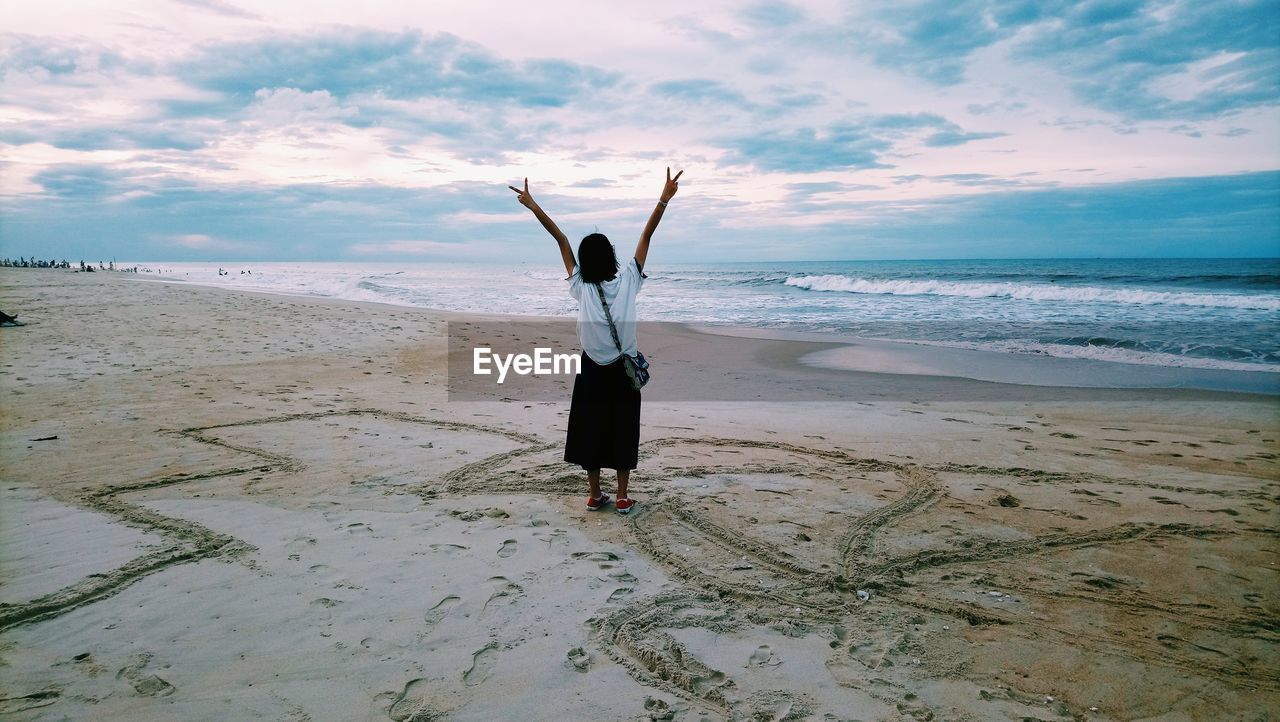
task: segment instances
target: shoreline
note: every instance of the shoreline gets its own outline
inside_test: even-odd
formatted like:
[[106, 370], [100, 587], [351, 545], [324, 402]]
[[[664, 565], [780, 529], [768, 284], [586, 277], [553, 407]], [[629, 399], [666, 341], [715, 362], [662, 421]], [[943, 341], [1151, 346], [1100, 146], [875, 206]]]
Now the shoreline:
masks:
[[[677, 327], [700, 333], [744, 339], [804, 342], [823, 346], [796, 359], [796, 363], [820, 369], [897, 376], [921, 376], [1054, 389], [1119, 389], [1148, 391], [1157, 389], [1233, 393], [1263, 396], [1280, 396], [1280, 372], [1171, 366], [953, 347], [920, 341], [866, 338], [831, 332], [789, 330], [697, 322], [655, 321], [641, 323], [641, 328]], [[124, 280], [195, 286], [227, 292], [414, 309], [450, 320], [503, 320], [518, 323], [573, 321], [571, 317], [453, 311], [384, 301], [368, 301], [326, 296], [243, 289], [193, 281], [125, 276]]]

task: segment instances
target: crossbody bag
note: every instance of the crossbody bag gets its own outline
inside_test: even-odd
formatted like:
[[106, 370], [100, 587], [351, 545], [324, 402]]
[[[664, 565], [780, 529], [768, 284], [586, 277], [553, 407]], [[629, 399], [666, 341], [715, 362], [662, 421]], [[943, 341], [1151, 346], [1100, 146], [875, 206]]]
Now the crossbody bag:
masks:
[[637, 350], [637, 354], [633, 356], [628, 355], [624, 352], [601, 284], [595, 283], [607, 320], [613, 340], [622, 357], [625, 371], [632, 388], [639, 391], [650, 379], [649, 364], [642, 353]]

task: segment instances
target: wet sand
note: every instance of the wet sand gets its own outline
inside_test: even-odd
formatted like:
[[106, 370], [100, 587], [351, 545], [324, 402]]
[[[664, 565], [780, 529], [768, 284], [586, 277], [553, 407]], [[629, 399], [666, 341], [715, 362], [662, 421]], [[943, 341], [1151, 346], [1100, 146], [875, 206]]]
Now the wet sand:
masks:
[[1220, 390], [1052, 388], [926, 374], [877, 373], [870, 357], [823, 368], [800, 360], [836, 346], [810, 341], [713, 335], [673, 324], [644, 328], [640, 340], [656, 371], [643, 411], [641, 463], [632, 480], [635, 514], [586, 513], [584, 476], [560, 461], [569, 397], [522, 401], [503, 391], [461, 402], [447, 395], [446, 333], [486, 319], [383, 305], [267, 296], [94, 274], [0, 270], [0, 307], [30, 324], [0, 331], [0, 715], [8, 719], [864, 719], [1266, 719], [1280, 705], [1276, 511], [1280, 480], [1277, 398]]

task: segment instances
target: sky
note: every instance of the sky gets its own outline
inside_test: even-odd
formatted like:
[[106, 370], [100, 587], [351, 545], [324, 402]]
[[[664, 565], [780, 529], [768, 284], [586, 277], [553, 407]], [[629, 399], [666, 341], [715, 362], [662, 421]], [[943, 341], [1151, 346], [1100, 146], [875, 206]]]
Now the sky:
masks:
[[685, 171], [650, 253], [674, 262], [941, 258], [1280, 257], [1280, 0], [931, 0], [892, 2], [437, 2], [142, 0], [107, 2], [7, 3], [0, 15], [0, 254], [78, 259], [530, 262], [557, 258], [554, 244], [506, 186], [529, 179], [532, 195], [574, 241], [598, 229], [623, 247], [634, 243], [661, 190], [666, 166]]

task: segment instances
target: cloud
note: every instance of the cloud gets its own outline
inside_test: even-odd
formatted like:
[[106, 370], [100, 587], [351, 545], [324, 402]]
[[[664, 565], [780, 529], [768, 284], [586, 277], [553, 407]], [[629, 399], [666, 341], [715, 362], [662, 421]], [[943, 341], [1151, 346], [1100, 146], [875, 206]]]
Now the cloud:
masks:
[[756, 260], [962, 258], [1200, 257], [1275, 257], [1280, 233], [1280, 206], [1273, 201], [1280, 193], [1280, 171], [1222, 176], [1179, 178], [1081, 186], [1013, 190], [899, 201], [828, 198], [826, 203], [800, 209], [802, 218], [822, 212], [829, 220], [819, 224], [787, 225], [753, 224], [735, 229], [731, 236], [715, 234], [705, 228], [681, 226], [663, 230], [673, 248], [686, 239], [699, 239], [696, 245], [708, 261], [725, 252]]
[[720, 141], [731, 151], [720, 161], [724, 165], [750, 165], [765, 171], [809, 172], [837, 169], [862, 169], [888, 167], [878, 161], [879, 154], [891, 147], [889, 142], [870, 133], [864, 128], [846, 124], [836, 124], [825, 128], [799, 128], [791, 130], [776, 130]]
[[933, 131], [922, 141], [926, 147], [954, 146], [977, 140], [998, 137], [1005, 134], [993, 132], [966, 132], [958, 125], [936, 113], [870, 115], [821, 128], [799, 128], [788, 130], [771, 130], [747, 136], [719, 139], [713, 142], [729, 151], [720, 161], [722, 165], [750, 165], [765, 171], [812, 172], [841, 169], [854, 170], [893, 167], [880, 161], [880, 157], [898, 144], [908, 141], [922, 131]]
[[271, 123], [291, 123], [303, 118], [311, 120], [337, 120], [354, 118], [359, 112], [358, 108], [340, 104], [328, 91], [322, 90], [307, 92], [294, 88], [261, 88], [254, 93], [254, 100], [248, 111], [255, 120]]
[[253, 245], [213, 237], [205, 234], [195, 233], [186, 233], [163, 237], [159, 239], [164, 243], [184, 249], [200, 251], [231, 252], [240, 252], [253, 250]]
[[203, 248], [208, 247], [214, 243], [214, 239], [208, 235], [200, 234], [184, 234], [173, 236], [168, 239], [170, 242], [178, 246], [188, 248]]
[[[446, 33], [431, 35], [415, 31], [391, 33], [368, 29], [343, 28], [306, 35], [288, 34], [201, 46], [194, 55], [164, 68], [204, 96], [159, 101], [160, 110], [167, 119], [223, 119], [233, 122], [220, 132], [253, 133], [303, 122], [319, 126], [336, 124], [368, 132], [388, 147], [419, 145], [425, 136], [434, 139], [434, 146], [465, 161], [480, 164], [505, 164], [514, 162], [510, 154], [543, 146], [562, 129], [559, 123], [540, 114], [585, 98], [594, 98], [618, 84], [622, 75], [558, 58], [537, 58], [516, 63], [499, 57], [482, 46]], [[512, 124], [518, 108], [537, 110], [539, 114]], [[244, 128], [241, 122], [254, 122], [261, 127]], [[330, 135], [341, 135], [341, 129], [331, 129]]]
[[146, 149], [167, 149], [187, 151], [200, 149], [206, 145], [207, 139], [201, 134], [191, 129], [168, 123], [155, 124], [139, 123], [135, 125], [115, 124], [108, 126], [93, 125], [78, 127], [64, 123], [54, 122], [33, 130], [13, 125], [0, 128], [0, 141], [17, 145], [38, 142], [44, 142], [56, 148], [84, 151]]
[[934, 113], [916, 113], [914, 114], [889, 114], [872, 117], [866, 121], [866, 125], [873, 128], [888, 130], [912, 130], [924, 128], [936, 128], [952, 125], [944, 118]]
[[[1092, 0], [1083, 2], [1016, 0], [924, 0], [878, 5], [851, 17], [847, 45], [870, 57], [882, 67], [904, 71], [943, 86], [965, 82], [975, 54], [992, 48], [1007, 55], [1009, 62], [1035, 64], [1059, 74], [1082, 101], [1131, 119], [1212, 119], [1241, 109], [1280, 104], [1280, 43], [1274, 29], [1280, 21], [1280, 3], [1275, 0], [1228, 0], [1221, 2], [1173, 2], [1156, 5], [1139, 0]], [[970, 112], [983, 112], [977, 103]]]
[[1010, 113], [1021, 111], [1027, 109], [1028, 104], [1020, 101], [1015, 102], [1001, 101], [997, 101], [983, 104], [970, 104], [966, 106], [966, 111], [974, 115], [983, 115], [997, 112]]
[[[493, 250], [481, 250], [469, 243], [481, 226], [510, 228], [528, 220], [527, 214], [512, 214], [512, 194], [501, 184], [455, 182], [426, 191], [375, 184], [320, 184], [205, 186], [144, 169], [121, 169], [65, 164], [34, 175], [45, 189], [41, 196], [0, 196], [0, 246], [12, 255], [35, 248], [50, 248], [69, 257], [105, 255], [133, 259], [218, 260], [233, 251], [240, 260], [330, 260], [346, 256], [349, 247], [359, 244], [388, 244], [428, 238], [444, 243], [469, 241], [462, 255], [479, 261], [494, 259]], [[573, 202], [549, 193], [540, 200], [566, 212], [583, 209], [583, 201]], [[451, 220], [448, 214], [460, 212], [488, 215], [496, 220], [485, 223]], [[383, 256], [416, 254], [423, 246], [389, 246]], [[569, 232], [571, 223], [561, 224]]]
[[184, 93], [179, 83], [160, 77], [154, 63], [129, 56], [118, 50], [85, 39], [63, 40], [11, 34], [0, 37], [0, 65], [4, 71], [4, 120], [0, 120], [0, 142], [16, 145], [44, 143], [58, 149], [89, 152], [94, 151], [162, 150], [193, 151], [204, 147], [208, 141], [204, 119], [171, 119], [149, 105], [147, 95], [152, 92]]
[[1212, 3], [1175, 3], [1156, 11], [1139, 3], [1106, 4], [1097, 2], [1070, 7], [1053, 25], [1038, 26], [1026, 34], [1012, 51], [1015, 60], [1034, 60], [1069, 69], [1073, 89], [1084, 101], [1133, 119], [1172, 118], [1194, 119], [1215, 117], [1245, 108], [1280, 104], [1280, 42], [1274, 30], [1280, 19], [1280, 4], [1274, 0], [1232, 0]]
[[32, 181], [39, 186], [46, 195], [76, 201], [94, 201], [101, 200], [108, 196], [120, 193], [127, 189], [127, 174], [95, 164], [56, 164], [46, 167], [32, 175]]
[[789, 86], [781, 86], [775, 85], [766, 89], [772, 94], [770, 103], [774, 109], [781, 111], [809, 108], [819, 105], [824, 101], [824, 96], [815, 92], [797, 92]]
[[[1124, 226], [1142, 203], [1188, 202], [1171, 186], [1138, 194], [1137, 186], [1114, 185], [1096, 199], [1068, 190], [1068, 183], [1204, 174], [1201, 190], [1250, 219], [1271, 217], [1226, 192], [1228, 173], [1277, 167], [1275, 119], [1280, 111], [1279, 0], [1158, 0], [906, 0], [900, 3], [753, 3], [687, 10], [692, 18], [636, 17], [575, 38], [548, 12], [522, 17], [518, 32], [459, 7], [381, 6], [351, 20], [318, 5], [302, 17], [247, 18], [235, 0], [179, 0], [135, 9], [129, 24], [106, 25], [72, 16], [48, 36], [0, 34], [4, 120], [0, 121], [4, 192], [0, 197], [0, 243], [131, 249], [135, 258], [177, 253], [217, 258], [214, 241], [244, 243], [255, 258], [350, 258], [362, 243], [373, 255], [422, 257], [409, 242], [460, 243], [476, 234], [494, 244], [539, 233], [498, 180], [531, 175], [549, 181], [540, 197], [565, 225], [643, 224], [643, 210], [627, 210], [641, 167], [682, 163], [691, 169], [678, 220], [662, 231], [711, 244], [803, 228], [808, 249], [847, 256], [831, 239], [883, 231], [910, 252], [909, 230], [954, 240], [956, 254], [977, 247], [981, 237], [914, 215], [920, 208], [975, 229], [1035, 236], [1031, 207], [1067, 227], [1050, 200], [1073, 196], [1082, 227], [1106, 235], [1100, 198], [1129, 198], [1108, 219]], [[1216, 208], [1190, 203], [1205, 220], [1258, 235]], [[1206, 225], [1203, 236], [1236, 248], [1226, 235]], [[1276, 205], [1274, 189], [1257, 184], [1252, 192]], [[592, 9], [592, 19], [625, 16], [622, 10]], [[166, 239], [207, 236], [207, 245]], [[13, 23], [24, 32], [37, 26], [23, 17]], [[179, 12], [200, 23], [168, 23]], [[996, 197], [1003, 191], [1057, 195]], [[620, 52], [644, 43], [653, 53]], [[1157, 206], [1146, 217], [1171, 217]]]
[[930, 200], [908, 214], [889, 215], [888, 226], [897, 226], [899, 233], [926, 233], [941, 245], [977, 257], [1069, 257], [1092, 256], [1121, 257], [1179, 257], [1274, 256], [1280, 231], [1280, 207], [1273, 202], [1280, 190], [1280, 171], [1223, 176], [1167, 179], [1086, 186], [998, 192]]
[[[44, 143], [59, 149], [81, 151], [196, 151], [225, 144], [235, 148], [253, 148], [263, 136], [298, 135], [297, 125], [305, 124], [311, 143], [335, 142], [349, 129], [368, 130], [363, 148], [420, 146], [424, 138], [434, 138], [433, 148], [478, 164], [510, 163], [512, 153], [544, 146], [561, 125], [544, 117], [512, 124], [512, 106], [558, 107], [583, 94], [607, 88], [619, 76], [559, 59], [532, 60], [518, 65], [450, 35], [396, 34], [365, 30], [275, 37], [205, 45], [184, 59], [162, 64], [136, 61], [88, 41], [70, 42], [25, 36], [4, 36], [0, 51], [7, 63], [6, 83], [21, 105], [51, 116], [38, 124], [23, 118], [0, 123], [0, 142], [16, 145]], [[102, 94], [113, 97], [106, 116], [87, 111], [103, 105]], [[190, 154], [180, 162], [195, 162]]]
[[[145, 70], [145, 64], [128, 61], [125, 55], [115, 50], [87, 40], [56, 40], [24, 34], [7, 33], [0, 36], [0, 64], [6, 71], [27, 74], [33, 73], [45, 82], [63, 83], [77, 81], [77, 76], [87, 73], [100, 73], [128, 67], [138, 71]], [[12, 102], [14, 98], [7, 98], [6, 102]], [[7, 85], [13, 78], [6, 78]]]
[[354, 255], [405, 256], [432, 255], [447, 254], [451, 255], [467, 250], [461, 244], [424, 240], [394, 240], [372, 243], [357, 243], [347, 247], [347, 252]]
[[600, 188], [615, 187], [617, 184], [615, 180], [603, 178], [595, 178], [570, 184], [570, 187], [587, 189], [594, 188]]
[[754, 2], [741, 11], [740, 18], [751, 24], [769, 30], [774, 30], [794, 24], [802, 20], [805, 16], [803, 11], [792, 3], [777, 1], [779, 2]]
[[881, 66], [906, 71], [941, 85], [954, 85], [963, 81], [969, 57], [973, 52], [1010, 36], [1019, 26], [1039, 19], [1042, 13], [1060, 3], [1026, 0], [1011, 2], [976, 0], [925, 0], [914, 2], [900, 2], [871, 5], [872, 9], [851, 19], [851, 45], [858, 51], [867, 53]]
[[703, 78], [694, 78], [659, 82], [650, 87], [652, 92], [664, 98], [703, 103], [714, 103], [734, 105], [743, 108], [750, 108], [752, 104], [740, 93], [715, 80]]
[[534, 59], [517, 64], [494, 55], [484, 47], [445, 33], [430, 36], [416, 31], [389, 33], [364, 29], [349, 29], [309, 36], [268, 37], [250, 41], [208, 46], [195, 58], [179, 65], [176, 72], [199, 87], [247, 99], [263, 88], [294, 88], [303, 92], [326, 91], [338, 100], [355, 95], [374, 95], [392, 99], [446, 98], [458, 101], [516, 105], [528, 107], [560, 107], [585, 94], [610, 87], [620, 79], [614, 73], [560, 59]]
[[788, 191], [788, 198], [792, 200], [808, 200], [816, 197], [847, 194], [862, 191], [880, 190], [882, 186], [870, 184], [858, 184], [835, 181], [827, 181], [823, 182], [796, 182], [783, 184], [783, 188]]
[[[665, 262], [735, 259], [780, 260], [857, 258], [1155, 256], [1274, 256], [1280, 231], [1280, 172], [1076, 186], [1003, 189], [1001, 176], [975, 173], [929, 175], [928, 181], [965, 187], [966, 195], [904, 200], [884, 199], [861, 184], [814, 180], [786, 185], [787, 200], [754, 217], [747, 199], [691, 196], [670, 212], [662, 230]], [[503, 184], [454, 183], [428, 191], [369, 185], [310, 185], [203, 188], [163, 176], [69, 166], [41, 177], [57, 190], [38, 197], [0, 197], [0, 253], [147, 260], [221, 260], [233, 252], [239, 260], [335, 260], [345, 258], [421, 259], [439, 255], [453, 260], [554, 262], [553, 248], [534, 241], [544, 233], [527, 213], [519, 213]], [[618, 202], [543, 193], [541, 199], [570, 237], [580, 237], [598, 223], [609, 235], [644, 225], [645, 205], [619, 208]], [[748, 221], [727, 229], [725, 218], [743, 218]]]
[[173, 0], [179, 4], [208, 11], [215, 14], [236, 18], [257, 19], [262, 18], [258, 14], [250, 12], [224, 0]]
[[985, 173], [957, 173], [930, 175], [916, 174], [894, 176], [894, 183], [902, 185], [915, 183], [922, 180], [927, 181], [967, 187], [1022, 187], [1037, 186], [1042, 187], [1059, 185], [1056, 181], [1036, 180], [1037, 172], [1023, 172], [1011, 177]]
[[949, 147], [961, 145], [973, 141], [1002, 137], [1008, 134], [1001, 132], [966, 132], [955, 130], [944, 130], [933, 134], [926, 138], [924, 142], [927, 147]]

